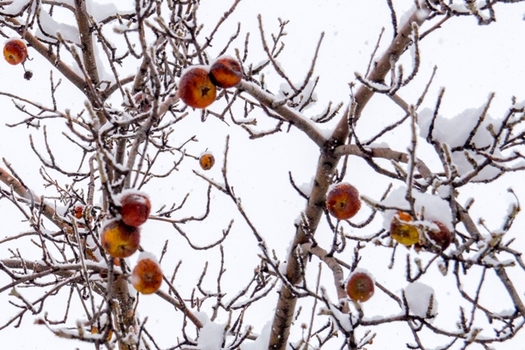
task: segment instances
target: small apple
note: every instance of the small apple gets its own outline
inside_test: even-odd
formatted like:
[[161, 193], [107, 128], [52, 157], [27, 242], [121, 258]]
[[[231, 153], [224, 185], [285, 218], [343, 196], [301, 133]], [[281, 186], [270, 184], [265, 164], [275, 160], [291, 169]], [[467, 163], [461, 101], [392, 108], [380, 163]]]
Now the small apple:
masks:
[[239, 62], [235, 59], [231, 57], [227, 56], [222, 56], [215, 61], [212, 65], [209, 72], [211, 81], [217, 86], [223, 88], [228, 88], [236, 86], [240, 82], [242, 78], [242, 68]]
[[[91, 328], [91, 334], [99, 334], [99, 331], [97, 326], [93, 325]], [[113, 330], [111, 329], [109, 329], [108, 332], [106, 339], [106, 341], [110, 341], [113, 335]]]
[[426, 236], [431, 240], [433, 244], [441, 248], [443, 252], [450, 244], [452, 240], [452, 235], [449, 229], [445, 225], [440, 222], [436, 221], [431, 222], [436, 225], [437, 229], [428, 228], [426, 231]]
[[143, 193], [139, 192], [129, 192], [123, 194], [120, 200], [121, 207], [120, 212], [123, 221], [126, 225], [130, 226], [137, 227], [144, 223], [148, 219], [151, 209], [151, 204], [149, 199], [147, 195]]
[[184, 103], [193, 108], [206, 108], [214, 102], [216, 97], [216, 88], [210, 79], [208, 70], [203, 67], [193, 67], [184, 72], [179, 82], [178, 90], [178, 94]]
[[393, 218], [390, 227], [390, 234], [393, 239], [402, 244], [409, 247], [420, 242], [420, 232], [417, 226], [413, 225], [413, 218], [410, 214], [403, 212], [398, 212]]
[[27, 50], [27, 46], [22, 40], [18, 39], [9, 39], [4, 45], [3, 51], [4, 57], [7, 62], [12, 65], [16, 65], [21, 63], [25, 61], [28, 55]]
[[350, 276], [347, 283], [346, 288], [347, 294], [351, 300], [355, 301], [364, 302], [368, 300], [373, 296], [375, 287], [374, 286], [374, 282], [371, 276], [367, 272], [359, 271], [354, 271]]
[[125, 258], [131, 256], [138, 248], [140, 244], [140, 230], [136, 227], [125, 225], [121, 220], [115, 220], [108, 222], [102, 229], [101, 238], [101, 244], [109, 255], [114, 258]]
[[202, 169], [205, 170], [210, 170], [213, 166], [215, 163], [215, 159], [212, 153], [207, 152], [203, 154], [202, 154], [199, 159], [199, 163]]
[[158, 263], [154, 257], [149, 254], [145, 254], [143, 253], [139, 259], [131, 274], [131, 280], [132, 284], [137, 291], [143, 294], [151, 294], [156, 292], [160, 287], [162, 283], [163, 275], [162, 271]]
[[33, 76], [33, 72], [30, 70], [26, 70], [23, 75], [24, 79], [28, 80], [29, 81]]
[[84, 214], [85, 206], [81, 204], [76, 204], [73, 209], [73, 214], [76, 219], [82, 219]]
[[343, 220], [351, 218], [358, 212], [361, 206], [361, 202], [359, 197], [359, 193], [357, 189], [348, 183], [339, 183], [329, 189], [326, 200], [326, 205], [327, 209], [331, 215], [339, 220]]

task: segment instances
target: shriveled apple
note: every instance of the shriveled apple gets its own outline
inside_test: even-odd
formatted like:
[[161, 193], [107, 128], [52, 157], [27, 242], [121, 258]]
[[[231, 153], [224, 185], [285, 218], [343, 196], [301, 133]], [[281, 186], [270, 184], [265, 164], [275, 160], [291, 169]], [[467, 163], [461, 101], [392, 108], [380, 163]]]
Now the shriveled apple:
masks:
[[101, 238], [100, 236], [102, 246], [111, 257], [116, 258], [125, 258], [131, 256], [138, 248], [140, 244], [140, 232], [139, 228], [126, 225], [122, 220], [112, 220], [104, 225], [102, 229]]
[[242, 77], [242, 68], [239, 62], [235, 59], [228, 56], [224, 56], [217, 59], [212, 65], [209, 72], [211, 81], [217, 86], [223, 88], [230, 88], [236, 86], [241, 81]]
[[437, 226], [437, 228], [433, 228], [431, 227], [426, 230], [426, 235], [432, 242], [432, 244], [444, 250], [449, 246], [452, 240], [452, 235], [449, 229], [445, 225], [440, 222], [436, 221], [432, 221], [433, 224]]
[[210, 170], [213, 166], [215, 163], [215, 159], [212, 153], [207, 152], [205, 153], [204, 153], [200, 156], [199, 161], [200, 167], [204, 170]]
[[145, 254], [143, 253], [139, 259], [131, 274], [131, 280], [132, 284], [137, 291], [143, 294], [151, 294], [156, 292], [160, 287], [162, 283], [163, 274], [161, 269], [158, 263], [154, 257], [149, 254]]

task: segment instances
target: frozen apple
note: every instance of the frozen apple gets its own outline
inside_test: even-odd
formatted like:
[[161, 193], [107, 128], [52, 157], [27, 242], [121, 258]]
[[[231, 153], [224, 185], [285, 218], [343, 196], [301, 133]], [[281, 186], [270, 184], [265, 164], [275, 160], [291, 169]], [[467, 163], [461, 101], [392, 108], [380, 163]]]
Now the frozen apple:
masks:
[[354, 271], [350, 276], [347, 283], [346, 288], [347, 294], [351, 300], [355, 301], [364, 302], [368, 300], [373, 296], [375, 287], [374, 286], [374, 281], [370, 275], [366, 272], [360, 271]]
[[184, 72], [179, 82], [178, 90], [178, 94], [184, 103], [193, 108], [206, 108], [214, 102], [216, 97], [216, 88], [210, 79], [208, 70], [203, 67], [193, 67]]
[[101, 244], [109, 255], [114, 258], [125, 258], [131, 256], [138, 248], [140, 244], [140, 232], [139, 228], [126, 225], [122, 220], [114, 220], [109, 222], [103, 227], [100, 239], [101, 239]]
[[5, 59], [8, 63], [12, 65], [16, 65], [24, 62], [27, 57], [27, 46], [22, 40], [18, 39], [9, 39], [4, 45], [3, 53]]
[[403, 212], [398, 212], [393, 218], [390, 227], [390, 234], [393, 239], [402, 244], [408, 247], [418, 243], [420, 240], [420, 232], [417, 226], [413, 222], [413, 218], [410, 214]]
[[431, 240], [433, 244], [441, 248], [441, 250], [445, 250], [450, 244], [452, 240], [452, 235], [449, 229], [445, 225], [440, 222], [436, 221], [431, 221], [438, 228], [432, 227], [428, 228], [426, 232], [427, 237]]
[[228, 88], [236, 86], [240, 82], [242, 78], [242, 68], [239, 62], [235, 59], [231, 57], [225, 56], [217, 59], [212, 65], [209, 72], [211, 81], [217, 86], [223, 88]]
[[76, 204], [73, 209], [73, 213], [74, 217], [78, 219], [82, 219], [84, 214], [85, 206], [80, 204]]
[[149, 254], [145, 254], [143, 253], [139, 259], [131, 274], [131, 280], [132, 284], [137, 291], [143, 294], [151, 294], [156, 292], [160, 287], [162, 283], [163, 274], [161, 269], [158, 263], [154, 257]]
[[340, 183], [333, 186], [329, 189], [326, 200], [326, 207], [331, 215], [339, 220], [344, 220], [354, 217], [361, 207], [361, 202], [359, 197], [359, 193], [357, 189], [348, 183]]
[[203, 154], [202, 154], [199, 159], [199, 163], [202, 169], [205, 170], [210, 170], [213, 166], [215, 163], [215, 159], [212, 153], [207, 152]]
[[121, 206], [120, 213], [122, 217], [122, 221], [127, 225], [137, 227], [141, 225], [148, 219], [151, 209], [151, 204], [149, 199], [147, 195], [143, 193], [139, 192], [130, 192], [122, 195], [120, 202]]

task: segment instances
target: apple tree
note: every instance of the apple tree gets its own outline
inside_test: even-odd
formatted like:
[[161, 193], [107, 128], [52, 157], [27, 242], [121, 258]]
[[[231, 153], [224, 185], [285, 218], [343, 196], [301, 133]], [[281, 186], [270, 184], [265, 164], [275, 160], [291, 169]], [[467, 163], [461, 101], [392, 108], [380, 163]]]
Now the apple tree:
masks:
[[[0, 242], [0, 338], [17, 328], [44, 333], [81, 349], [281, 349], [334, 348], [484, 349], [504, 347], [522, 336], [525, 322], [523, 240], [517, 233], [522, 191], [512, 183], [524, 168], [525, 103], [513, 96], [502, 115], [491, 115], [494, 92], [479, 106], [457, 106], [454, 118], [440, 112], [448, 97], [445, 88], [433, 89], [439, 68], [428, 69], [425, 59], [433, 50], [424, 44], [453, 21], [463, 22], [469, 32], [492, 27], [501, 9], [520, 6], [520, 0], [433, 0], [380, 2], [390, 19], [377, 25], [367, 65], [359, 66], [341, 87], [346, 97], [338, 101], [320, 100], [323, 76], [318, 74], [326, 34], [319, 32], [293, 63], [285, 59], [290, 22], [282, 18], [238, 16], [249, 1], [210, 2], [197, 0], [141, 0], [105, 3], [90, 0], [0, 1], [1, 34], [7, 39], [3, 51], [12, 76], [0, 83], [0, 94], [8, 114], [1, 133], [16, 136], [2, 152], [0, 199], [3, 232]], [[494, 208], [490, 194], [503, 188], [507, 209]], [[403, 14], [397, 10], [408, 3], [412, 7]], [[301, 69], [301, 78], [291, 71]]]

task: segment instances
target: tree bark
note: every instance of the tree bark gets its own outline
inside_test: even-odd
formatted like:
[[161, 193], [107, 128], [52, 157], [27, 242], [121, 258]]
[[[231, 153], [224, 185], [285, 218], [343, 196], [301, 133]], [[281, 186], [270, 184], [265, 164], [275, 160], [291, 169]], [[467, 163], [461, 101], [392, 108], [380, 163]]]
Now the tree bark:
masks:
[[[307, 221], [304, 226], [297, 229], [292, 247], [289, 253], [286, 277], [293, 286], [301, 282], [302, 276], [300, 266], [306, 266], [306, 260], [299, 262], [296, 257], [295, 248], [299, 245], [309, 242], [309, 236], [314, 234], [320, 221], [325, 206], [326, 194], [340, 159], [340, 155], [336, 155], [334, 151], [337, 146], [345, 144], [349, 134], [349, 123], [350, 112], [348, 111], [340, 121], [335, 129], [331, 138], [321, 149], [321, 154], [319, 158], [313, 188], [306, 207], [305, 214]], [[426, 19], [428, 14], [425, 10], [415, 10], [394, 39], [385, 53], [376, 64], [366, 79], [375, 82], [383, 82], [386, 75], [390, 72], [392, 63], [397, 61], [410, 43], [413, 24], [421, 25]], [[276, 350], [285, 350], [288, 339], [297, 301], [297, 297], [287, 286], [283, 284], [279, 293], [279, 297], [275, 312], [270, 338], [269, 349]], [[362, 85], [355, 96], [356, 109], [353, 117], [357, 120], [375, 92]]]

